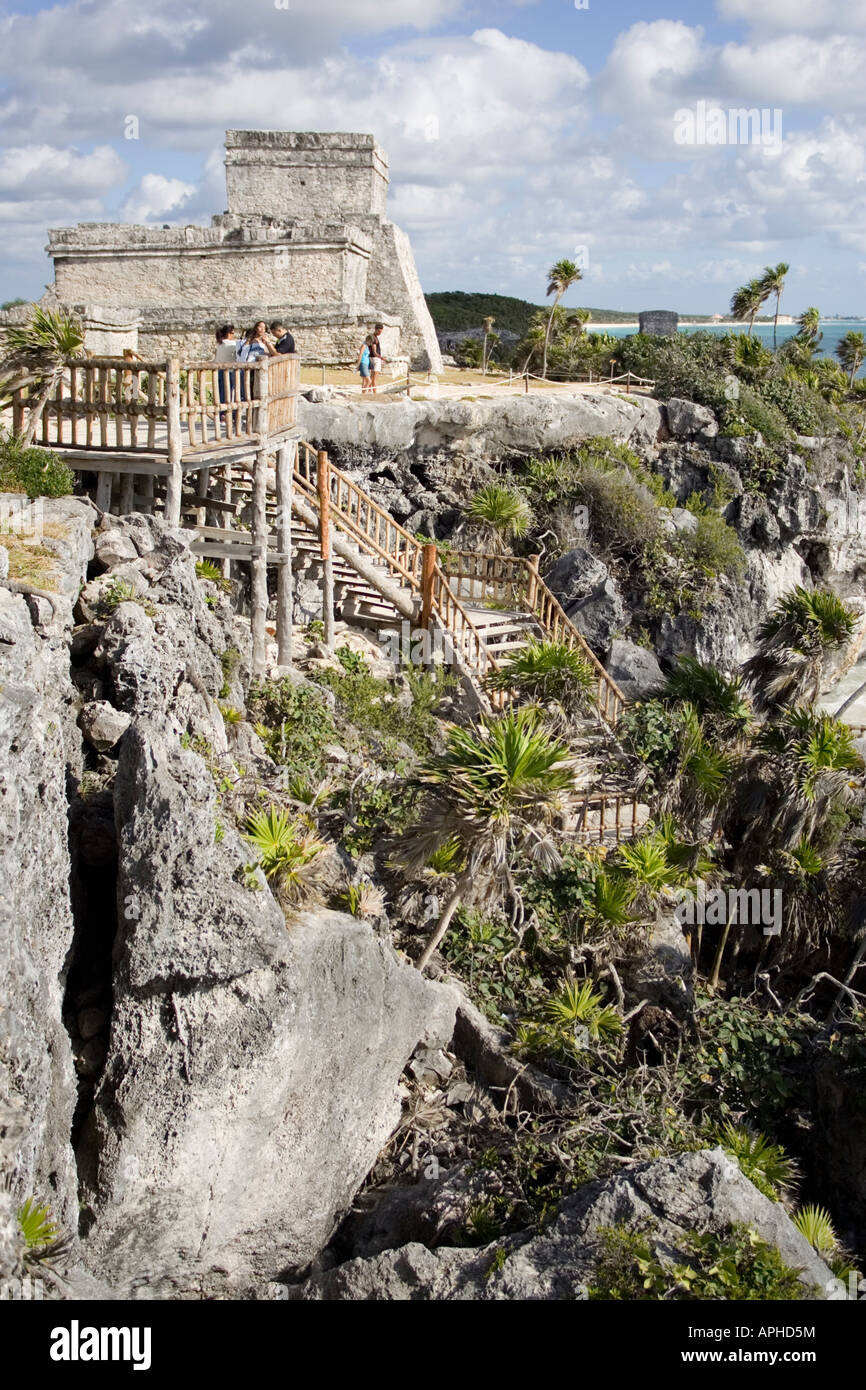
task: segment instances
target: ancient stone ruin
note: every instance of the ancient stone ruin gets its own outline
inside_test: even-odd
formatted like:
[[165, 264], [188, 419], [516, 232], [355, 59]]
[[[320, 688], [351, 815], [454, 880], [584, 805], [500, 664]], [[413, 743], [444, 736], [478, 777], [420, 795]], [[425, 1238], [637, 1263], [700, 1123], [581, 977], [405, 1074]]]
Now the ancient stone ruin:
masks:
[[441, 369], [440, 351], [406, 234], [387, 218], [388, 157], [370, 134], [228, 131], [226, 137], [227, 211], [213, 217], [211, 226], [158, 227], [89, 222], [50, 231], [48, 250], [56, 265], [53, 298], [81, 314], [88, 328], [88, 348], [115, 352], [130, 346], [153, 358], [211, 356], [216, 326], [230, 320], [240, 329], [259, 319], [283, 318], [295, 335], [299, 353], [307, 362], [354, 362], [361, 341], [376, 321], [384, 323], [383, 346], [388, 358], [408, 358], [413, 367]]

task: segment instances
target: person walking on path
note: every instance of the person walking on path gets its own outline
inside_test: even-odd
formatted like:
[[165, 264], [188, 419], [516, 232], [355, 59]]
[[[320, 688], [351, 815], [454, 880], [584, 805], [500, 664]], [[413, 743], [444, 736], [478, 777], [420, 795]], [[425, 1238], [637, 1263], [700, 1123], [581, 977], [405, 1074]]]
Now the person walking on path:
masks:
[[371, 371], [372, 349], [374, 342], [372, 335], [368, 335], [361, 348], [356, 363], [356, 369], [360, 372], [362, 393], [367, 393], [371, 388]]
[[[225, 364], [236, 364], [238, 345], [233, 324], [225, 324], [216, 330], [216, 338], [217, 346], [215, 356], [215, 361]], [[234, 385], [231, 372], [227, 370], [222, 370], [217, 374], [219, 398], [221, 404], [234, 399]], [[225, 421], [225, 412], [221, 412], [220, 416], [221, 422]]]

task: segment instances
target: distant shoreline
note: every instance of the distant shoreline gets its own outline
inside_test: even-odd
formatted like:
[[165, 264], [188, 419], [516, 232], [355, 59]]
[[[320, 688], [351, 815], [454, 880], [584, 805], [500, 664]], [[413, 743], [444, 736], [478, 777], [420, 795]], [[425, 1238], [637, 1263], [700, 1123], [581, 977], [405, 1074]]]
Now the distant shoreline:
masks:
[[[689, 327], [709, 329], [748, 329], [749, 325], [748, 321], [731, 321], [711, 322], [681, 318], [678, 327]], [[607, 329], [638, 328], [638, 319], [613, 322], [589, 322], [584, 325], [584, 332], [598, 332]], [[866, 319], [851, 318], [843, 320], [837, 319], [820, 320], [821, 324], [864, 323]], [[761, 320], [755, 322], [753, 328], [772, 327], [772, 320]], [[780, 323], [778, 328], [795, 327], [795, 323]]]

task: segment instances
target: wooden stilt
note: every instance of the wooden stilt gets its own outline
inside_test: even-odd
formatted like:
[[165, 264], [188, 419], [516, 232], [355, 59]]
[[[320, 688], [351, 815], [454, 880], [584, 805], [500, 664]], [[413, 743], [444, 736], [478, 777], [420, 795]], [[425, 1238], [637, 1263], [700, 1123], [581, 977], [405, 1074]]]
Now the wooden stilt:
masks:
[[319, 451], [317, 455], [317, 483], [319, 506], [319, 532], [320, 548], [323, 564], [323, 612], [324, 638], [325, 645], [330, 652], [334, 650], [334, 593], [333, 562], [330, 543], [330, 473], [327, 452]]
[[268, 359], [264, 359], [258, 369], [258, 430], [260, 437], [260, 446], [256, 455], [253, 484], [252, 527], [252, 584], [251, 607], [252, 641], [252, 667], [254, 675], [263, 675], [266, 668], [266, 624], [268, 600], [267, 581], [268, 537], [267, 508], [268, 426], [269, 401], [268, 396]]
[[166, 366], [166, 390], [169, 474], [167, 479], [166, 500], [166, 520], [170, 526], [180, 526], [181, 513], [183, 440], [181, 430], [180, 401], [180, 367], [178, 359], [171, 359]]
[[130, 473], [122, 475], [120, 486], [120, 514], [127, 515], [135, 510], [135, 474]]
[[421, 627], [426, 632], [429, 628], [433, 612], [433, 597], [435, 570], [437, 562], [437, 545], [430, 541], [423, 546], [422, 555], [421, 587], [422, 593]]
[[100, 471], [97, 479], [96, 504], [99, 509], [104, 512], [110, 512], [112, 496], [112, 488], [113, 474], [107, 471]]
[[[232, 486], [233, 480], [232, 465], [228, 462], [223, 469], [223, 485], [222, 490], [223, 496], [222, 500], [227, 504], [232, 505]], [[231, 580], [231, 562], [230, 558], [226, 557], [221, 561], [223, 578]]]
[[292, 666], [292, 594], [291, 561], [292, 529], [291, 516], [294, 458], [298, 443], [282, 445], [277, 454], [276, 479], [276, 543], [280, 557], [278, 565], [277, 622], [278, 662], [284, 666]]

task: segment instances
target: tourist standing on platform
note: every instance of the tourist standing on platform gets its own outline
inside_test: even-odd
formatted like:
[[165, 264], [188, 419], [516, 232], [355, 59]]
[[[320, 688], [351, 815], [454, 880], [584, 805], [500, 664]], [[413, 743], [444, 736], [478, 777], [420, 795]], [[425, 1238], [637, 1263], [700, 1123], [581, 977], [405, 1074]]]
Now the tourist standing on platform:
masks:
[[[217, 346], [215, 356], [217, 362], [228, 364], [234, 364], [237, 360], [237, 349], [238, 345], [235, 335], [235, 329], [233, 324], [225, 324], [216, 330], [216, 338]], [[220, 403], [224, 404], [234, 398], [233, 383], [231, 373], [227, 370], [218, 372], [218, 386]], [[220, 419], [224, 420], [226, 416], [222, 413]]]
[[381, 349], [380, 333], [385, 330], [383, 324], [377, 323], [372, 337], [371, 352], [371, 391], [376, 392], [378, 377], [386, 360]]
[[270, 326], [270, 330], [276, 342], [276, 352], [280, 354], [294, 354], [296, 350], [294, 337], [280, 320], [274, 320]]

